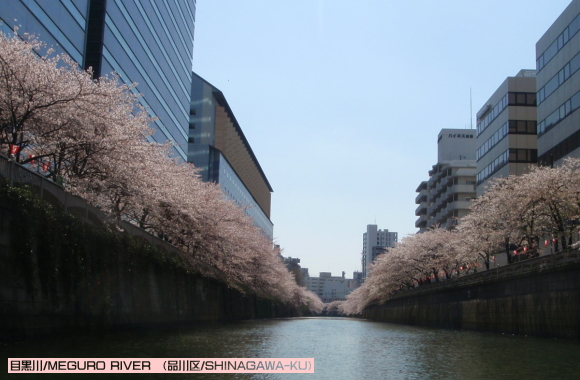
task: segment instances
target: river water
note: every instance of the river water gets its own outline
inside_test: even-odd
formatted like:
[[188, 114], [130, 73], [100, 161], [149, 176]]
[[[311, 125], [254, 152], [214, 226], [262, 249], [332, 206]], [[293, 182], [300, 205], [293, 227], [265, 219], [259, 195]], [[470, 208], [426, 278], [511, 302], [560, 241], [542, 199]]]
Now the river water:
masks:
[[141, 380], [167, 378], [172, 379], [442, 379], [580, 379], [580, 343], [571, 341], [405, 326], [345, 318], [297, 318], [238, 322], [226, 324], [212, 324], [188, 328], [139, 331], [30, 340], [23, 342], [1, 344], [0, 349], [4, 357], [0, 372], [0, 378], [5, 378], [7, 371], [7, 358], [58, 358], [315, 358], [315, 374], [139, 374], [135, 375], [73, 374], [16, 374], [9, 377], [20, 379], [77, 379], [132, 378]]

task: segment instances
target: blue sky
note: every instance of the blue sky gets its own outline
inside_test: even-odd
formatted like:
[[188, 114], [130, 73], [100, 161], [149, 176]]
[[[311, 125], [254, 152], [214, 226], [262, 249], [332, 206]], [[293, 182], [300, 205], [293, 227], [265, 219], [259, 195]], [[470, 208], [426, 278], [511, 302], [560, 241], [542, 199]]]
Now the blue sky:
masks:
[[503, 81], [520, 70], [535, 68], [535, 44], [571, 1], [567, 0], [498, 1], [432, 0], [397, 1], [385, 0], [348, 1], [344, 0], [198, 0], [197, 5], [193, 70], [223, 92], [273, 188], [271, 217], [276, 242], [284, 249], [284, 255], [301, 258], [301, 267], [309, 268], [311, 276], [327, 270], [338, 276], [344, 270], [350, 279], [353, 271], [361, 269], [362, 236], [368, 223], [399, 233], [399, 239], [415, 232], [415, 190], [421, 181], [428, 179], [428, 171], [437, 159], [437, 135], [442, 128], [470, 128], [470, 88], [474, 115]]

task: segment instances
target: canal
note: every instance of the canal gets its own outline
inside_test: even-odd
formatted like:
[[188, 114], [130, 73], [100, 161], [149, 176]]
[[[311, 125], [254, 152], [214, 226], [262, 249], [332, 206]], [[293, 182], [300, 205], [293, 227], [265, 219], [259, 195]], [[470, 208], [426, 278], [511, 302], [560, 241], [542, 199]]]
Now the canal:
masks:
[[154, 374], [120, 375], [88, 374], [81, 376], [74, 374], [14, 374], [8, 378], [26, 379], [87, 378], [92, 380], [108, 378], [161, 379], [295, 379], [518, 379], [575, 379], [580, 377], [580, 346], [578, 342], [517, 336], [413, 327], [345, 318], [297, 318], [287, 319], [247, 321], [227, 324], [214, 324], [185, 328], [132, 331], [114, 333], [38, 339], [0, 344], [4, 359], [1, 367], [0, 378], [7, 376], [7, 358], [204, 358], [315, 358], [315, 374]]

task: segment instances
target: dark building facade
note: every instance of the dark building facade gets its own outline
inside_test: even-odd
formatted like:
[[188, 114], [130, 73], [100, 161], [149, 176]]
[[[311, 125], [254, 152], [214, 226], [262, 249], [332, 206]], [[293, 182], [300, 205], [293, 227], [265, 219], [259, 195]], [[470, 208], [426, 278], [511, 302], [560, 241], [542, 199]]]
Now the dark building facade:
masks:
[[116, 71], [122, 81], [129, 84], [138, 83], [134, 93], [141, 93], [140, 102], [156, 120], [152, 126], [155, 130], [153, 139], [158, 142], [170, 140], [176, 143], [175, 156], [187, 160], [187, 147], [191, 82], [191, 67], [193, 48], [196, 0], [165, 1], [145, 0], [3, 0], [0, 7], [0, 28], [6, 33], [11, 33], [14, 27], [18, 27], [18, 34], [30, 33], [58, 52], [65, 52], [84, 68], [92, 67], [96, 78]]

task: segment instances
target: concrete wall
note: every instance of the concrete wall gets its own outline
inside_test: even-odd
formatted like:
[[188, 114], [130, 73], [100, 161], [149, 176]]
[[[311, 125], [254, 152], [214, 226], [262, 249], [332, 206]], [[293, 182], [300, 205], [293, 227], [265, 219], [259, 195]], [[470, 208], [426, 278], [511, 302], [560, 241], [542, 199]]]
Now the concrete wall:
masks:
[[449, 284], [444, 287], [435, 287], [430, 292], [427, 285], [423, 291], [407, 296], [401, 295], [383, 305], [370, 307], [363, 312], [363, 317], [372, 320], [405, 324], [535, 336], [580, 339], [580, 263], [577, 262], [497, 279], [492, 278], [470, 284], [456, 285]]
[[[105, 245], [100, 249], [98, 257], [87, 257], [80, 254], [78, 260], [82, 260], [70, 266], [71, 255], [47, 261], [50, 248], [38, 238], [31, 238], [29, 255], [17, 255], [14, 246], [16, 239], [25, 238], [15, 234], [13, 224], [24, 214], [14, 203], [0, 197], [0, 321], [0, 339], [10, 339], [25, 336], [60, 333], [74, 333], [82, 331], [96, 331], [157, 325], [172, 325], [216, 321], [296, 316], [298, 311], [294, 308], [252, 295], [245, 295], [216, 280], [185, 271], [149, 257], [140, 258], [129, 252], [112, 255]], [[82, 273], [61, 273], [71, 268], [81, 268]], [[61, 268], [47, 267], [47, 263], [63, 263]], [[166, 252], [169, 258], [174, 253]], [[73, 236], [70, 244], [75, 244]]]

